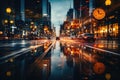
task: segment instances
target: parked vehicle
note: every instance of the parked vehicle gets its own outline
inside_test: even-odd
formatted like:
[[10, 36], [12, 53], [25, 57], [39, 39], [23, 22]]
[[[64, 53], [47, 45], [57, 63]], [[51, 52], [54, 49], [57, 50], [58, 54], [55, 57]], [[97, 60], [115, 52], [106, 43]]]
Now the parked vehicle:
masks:
[[60, 37], [56, 37], [56, 40], [60, 40]]
[[95, 42], [94, 34], [90, 33], [83, 33], [82, 35], [81, 33], [81, 38], [86, 41], [89, 42]]
[[8, 37], [4, 35], [0, 35], [0, 40], [8, 40]]

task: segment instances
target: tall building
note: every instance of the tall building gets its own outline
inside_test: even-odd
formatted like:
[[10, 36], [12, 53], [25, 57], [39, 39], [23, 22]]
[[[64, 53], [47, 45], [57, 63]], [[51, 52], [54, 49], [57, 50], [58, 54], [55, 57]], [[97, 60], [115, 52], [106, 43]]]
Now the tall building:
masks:
[[48, 4], [48, 10], [49, 20], [49, 24], [51, 27], [51, 5], [49, 1]]
[[48, 15], [48, 0], [43, 0], [42, 2], [42, 6], [43, 10], [42, 8], [42, 14], [43, 16]]
[[42, 7], [42, 11], [43, 21], [43, 25], [48, 25], [50, 29], [51, 27], [51, 5], [49, 1], [47, 0], [43, 0], [42, 4], [43, 2]]
[[25, 15], [26, 21], [36, 21], [40, 20], [41, 17], [42, 19], [42, 0], [25, 0]]
[[81, 0], [73, 0], [73, 7], [75, 10], [75, 18], [79, 18], [80, 10], [80, 4]]
[[[14, 28], [22, 31], [22, 29], [25, 29], [27, 31], [28, 29], [24, 27], [26, 27], [31, 28], [28, 26], [30, 26], [30, 22], [34, 22], [36, 26], [41, 27], [42, 24], [42, 28], [44, 25], [47, 25], [50, 30], [51, 28], [51, 5], [49, 1], [47, 0], [5, 0], [1, 2], [0, 5], [0, 26], [3, 32], [4, 30], [5, 32], [5, 26], [7, 27], [7, 26], [11, 26], [7, 28], [7, 29], [9, 28], [10, 31], [7, 31], [11, 33], [11, 31], [12, 31], [20, 32], [16, 30], [12, 30], [12, 28], [11, 27], [12, 27], [13, 23], [12, 25], [10, 24], [9, 23], [11, 22], [8, 23], [7, 24], [3, 21], [10, 19], [8, 20], [12, 20], [14, 21], [14, 26], [17, 28]], [[10, 14], [6, 13], [6, 8], [9, 7], [10, 7], [12, 11]], [[28, 25], [25, 25], [26, 22]], [[43, 30], [43, 28], [41, 29]]]
[[45, 21], [47, 21], [51, 19], [51, 6], [49, 1], [47, 0], [25, 0], [25, 12], [26, 20], [35, 21], [33, 22], [37, 21], [41, 21], [42, 18], [44, 24]]
[[89, 16], [91, 16], [94, 8], [94, 0], [90, 0], [89, 3]]
[[81, 5], [80, 9], [81, 7], [81, 13], [82, 17], [90, 16], [89, 15], [89, 0], [83, 0], [85, 1], [82, 0]]
[[67, 16], [66, 20], [68, 21], [72, 21], [73, 19], [73, 9], [71, 8], [70, 7], [69, 11], [68, 11], [66, 16]]
[[37, 32], [35, 33], [40, 33], [41, 35], [44, 34], [45, 30], [44, 32], [44, 28], [46, 28], [46, 25], [49, 30], [51, 29], [51, 6], [49, 1], [47, 0], [25, 0], [25, 13], [26, 23], [27, 21], [29, 25], [30, 22], [34, 22], [34, 25], [38, 26], [37, 27]]
[[[76, 18], [84, 17], [89, 16], [91, 15], [93, 8], [93, 6], [94, 0], [74, 0], [74, 4], [73, 2], [75, 11]], [[88, 14], [89, 14], [89, 15], [88, 16]]]
[[21, 11], [20, 10], [21, 14], [21, 20], [24, 21], [25, 21], [25, 0], [21, 0], [21, 2], [19, 3], [21, 3], [20, 7]]

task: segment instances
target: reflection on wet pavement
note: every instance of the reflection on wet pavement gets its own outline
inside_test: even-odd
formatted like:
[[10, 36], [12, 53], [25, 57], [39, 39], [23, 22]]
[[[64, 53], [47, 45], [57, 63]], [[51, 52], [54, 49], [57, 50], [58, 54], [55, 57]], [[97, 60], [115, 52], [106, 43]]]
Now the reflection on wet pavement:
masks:
[[[57, 41], [55, 46], [51, 49], [51, 53], [49, 53], [50, 55], [48, 56], [52, 58], [45, 57], [43, 60], [43, 61], [47, 59], [49, 62], [48, 64], [52, 66], [49, 66], [48, 70], [45, 71], [50, 74], [46, 75], [46, 76], [48, 80], [81, 80], [105, 80], [109, 79], [113, 80], [117, 80], [119, 79], [120, 69], [119, 70], [120, 64], [119, 66], [120, 60], [119, 62], [120, 57], [115, 55], [110, 54], [105, 52], [98, 51], [87, 47], [83, 45], [77, 45], [72, 43], [62, 42]], [[48, 67], [44, 62], [44, 67]], [[45, 76], [46, 73], [41, 73]]]
[[[106, 52], [97, 50], [93, 48], [88, 47], [84, 44], [76, 43], [61, 41], [56, 41], [56, 42], [48, 52], [42, 60], [39, 60], [40, 55], [49, 47], [48, 43], [46, 44], [45, 44], [39, 48], [34, 49], [30, 52], [27, 54], [21, 56], [16, 59], [10, 59], [7, 63], [0, 65], [0, 80], [41, 80], [120, 80], [119, 73], [120, 75], [120, 56], [112, 54], [110, 54]], [[87, 45], [89, 45], [88, 43]], [[90, 44], [91, 46], [91, 43]], [[94, 43], [93, 44], [94, 46]]]

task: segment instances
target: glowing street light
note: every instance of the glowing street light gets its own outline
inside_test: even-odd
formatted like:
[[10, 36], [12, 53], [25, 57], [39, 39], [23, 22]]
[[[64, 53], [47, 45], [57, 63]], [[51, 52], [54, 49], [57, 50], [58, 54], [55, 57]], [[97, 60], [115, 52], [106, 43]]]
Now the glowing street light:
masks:
[[7, 7], [9, 8], [6, 8], [6, 13], [10, 14], [12, 12], [11, 8]]
[[107, 6], [111, 5], [111, 0], [106, 0], [105, 3], [106, 7]]
[[8, 20], [4, 20], [5, 25], [7, 22], [8, 24]]
[[12, 20], [10, 20], [10, 23], [13, 24], [15, 22]]

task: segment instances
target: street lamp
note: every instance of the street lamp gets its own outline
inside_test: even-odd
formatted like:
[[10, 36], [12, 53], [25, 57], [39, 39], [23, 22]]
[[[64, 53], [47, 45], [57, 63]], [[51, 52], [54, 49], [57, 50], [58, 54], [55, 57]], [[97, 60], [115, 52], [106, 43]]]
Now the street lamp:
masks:
[[107, 23], [108, 21], [107, 28], [107, 38], [108, 40], [110, 36], [109, 31], [109, 25], [108, 18], [109, 20], [108, 15], [109, 6], [111, 5], [111, 0], [106, 0], [105, 3], [105, 4], [108, 8], [107, 13]]
[[[11, 24], [10, 19], [10, 15], [12, 11], [12, 10], [9, 6], [7, 9], [6, 7], [6, 12], [8, 15], [8, 26], [10, 29], [10, 22]], [[10, 36], [10, 31], [9, 34]], [[6, 20], [6, 22], [7, 22], [7, 21]]]
[[111, 4], [111, 0], [106, 0], [105, 3], [106, 6], [110, 6]]
[[10, 20], [10, 24], [13, 24], [15, 22], [12, 20]]
[[9, 8], [6, 8], [6, 13], [10, 14], [12, 12], [11, 8], [7, 7]]
[[7, 24], [8, 22], [8, 20], [4, 20], [4, 23]]

